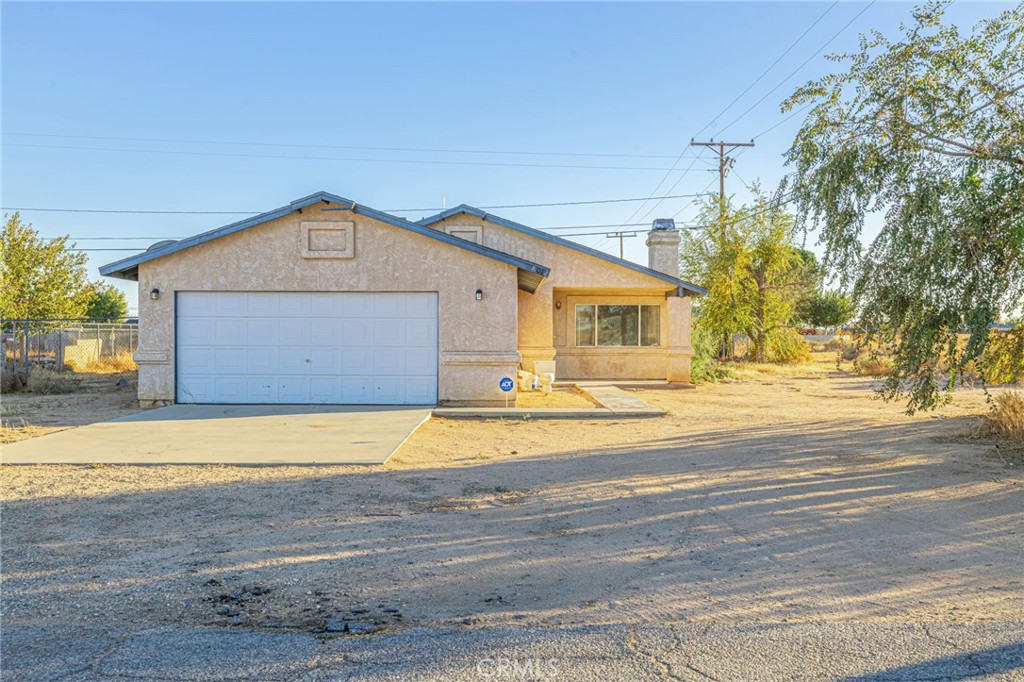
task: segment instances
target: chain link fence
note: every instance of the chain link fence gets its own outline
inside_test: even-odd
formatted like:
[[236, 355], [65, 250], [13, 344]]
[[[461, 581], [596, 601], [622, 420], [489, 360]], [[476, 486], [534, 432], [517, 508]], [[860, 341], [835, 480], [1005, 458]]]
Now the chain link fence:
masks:
[[123, 387], [136, 384], [137, 378], [137, 366], [132, 358], [138, 344], [138, 324], [132, 320], [31, 319], [29, 320], [0, 320], [0, 367], [8, 387], [41, 385], [50, 382], [70, 390], [78, 386], [85, 388], [108, 385]]

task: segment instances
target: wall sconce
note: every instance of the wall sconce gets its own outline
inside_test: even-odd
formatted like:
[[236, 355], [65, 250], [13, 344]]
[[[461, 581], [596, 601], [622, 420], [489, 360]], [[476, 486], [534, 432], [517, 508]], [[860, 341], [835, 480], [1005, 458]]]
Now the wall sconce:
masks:
[[555, 308], [560, 310], [562, 306], [562, 305], [561, 301], [556, 301], [555, 304]]
[[160, 292], [158, 288], [155, 288], [150, 291], [150, 299], [156, 301], [154, 300], [159, 300], [160, 296]]
[[482, 290], [481, 289], [477, 289], [475, 293], [475, 297], [477, 301], [479, 301], [483, 300], [484, 295]]

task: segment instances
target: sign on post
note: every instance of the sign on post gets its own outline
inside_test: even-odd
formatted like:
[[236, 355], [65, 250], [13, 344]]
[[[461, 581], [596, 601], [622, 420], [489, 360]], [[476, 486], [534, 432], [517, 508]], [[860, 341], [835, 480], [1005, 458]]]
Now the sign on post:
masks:
[[506, 410], [508, 407], [508, 395], [514, 387], [514, 383], [512, 379], [508, 377], [503, 377], [499, 383], [499, 387], [505, 394], [505, 404]]

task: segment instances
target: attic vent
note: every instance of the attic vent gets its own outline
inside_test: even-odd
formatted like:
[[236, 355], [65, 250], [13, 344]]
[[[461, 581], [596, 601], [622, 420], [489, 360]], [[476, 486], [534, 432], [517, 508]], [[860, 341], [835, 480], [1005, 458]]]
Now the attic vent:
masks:
[[675, 230], [675, 224], [673, 219], [669, 218], [663, 218], [653, 220], [652, 230], [661, 231], [666, 231]]
[[160, 249], [173, 244], [177, 244], [177, 240], [164, 240], [155, 243], [148, 247], [146, 251], [149, 252]]

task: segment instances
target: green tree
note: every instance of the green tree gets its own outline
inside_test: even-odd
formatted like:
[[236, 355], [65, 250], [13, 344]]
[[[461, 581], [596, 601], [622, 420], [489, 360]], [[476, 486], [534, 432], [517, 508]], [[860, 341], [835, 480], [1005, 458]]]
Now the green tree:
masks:
[[[812, 107], [787, 155], [795, 170], [791, 192], [808, 227], [820, 227], [828, 265], [838, 273], [841, 287], [852, 288], [868, 332], [895, 347], [894, 367], [882, 392], [888, 398], [907, 397], [909, 412], [947, 402], [960, 371], [984, 352], [990, 321], [1021, 306], [1024, 296], [1024, 7], [1018, 6], [978, 24], [968, 36], [942, 21], [945, 3], [931, 3], [916, 9], [900, 40], [891, 40], [876, 31], [862, 38], [857, 53], [831, 56], [847, 65], [846, 72], [830, 75], [799, 88], [782, 108]], [[881, 221], [881, 231], [867, 249], [861, 245], [861, 233], [869, 215]], [[958, 342], [958, 331], [965, 328], [971, 332], [966, 343]]]
[[777, 335], [784, 333], [794, 316], [796, 302], [814, 271], [794, 241], [794, 219], [760, 195], [754, 204], [737, 208], [723, 207], [716, 201], [706, 204], [699, 220], [705, 227], [696, 234], [686, 234], [681, 252], [681, 267], [686, 276], [701, 283], [709, 292], [700, 302], [700, 324], [720, 337], [742, 332], [750, 341], [752, 359], [759, 362], [767, 361], [771, 343]]
[[836, 291], [817, 292], [797, 305], [797, 313], [800, 320], [804, 323], [813, 327], [836, 328], [846, 323], [855, 315], [855, 308], [851, 298]]
[[84, 294], [88, 287], [85, 254], [73, 251], [74, 245], [67, 236], [48, 240], [40, 238], [31, 225], [23, 222], [18, 213], [6, 217], [0, 241], [0, 317], [7, 319], [42, 318], [71, 318], [83, 316], [88, 302]]
[[85, 316], [92, 320], [115, 321], [122, 321], [127, 315], [128, 309], [126, 297], [122, 291], [112, 285], [101, 282], [90, 283], [87, 295], [87, 302]]

